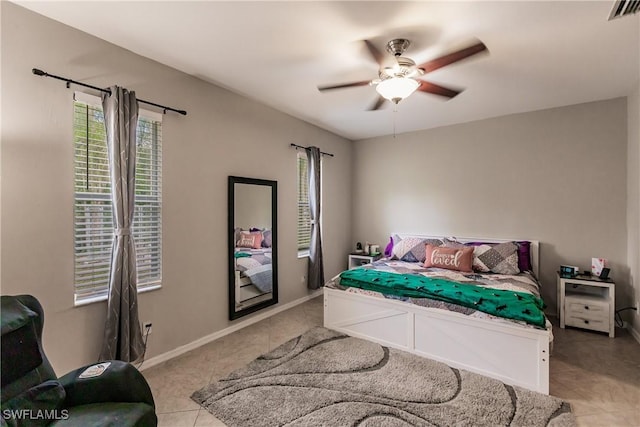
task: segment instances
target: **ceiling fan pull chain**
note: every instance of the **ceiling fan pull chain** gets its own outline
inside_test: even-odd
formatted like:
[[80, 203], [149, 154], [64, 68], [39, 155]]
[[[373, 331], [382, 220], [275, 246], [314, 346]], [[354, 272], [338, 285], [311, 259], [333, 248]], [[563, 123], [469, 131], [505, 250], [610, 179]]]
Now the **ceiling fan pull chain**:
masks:
[[396, 126], [397, 108], [397, 104], [394, 104], [393, 108], [393, 112], [392, 116], [393, 120], [393, 137], [395, 140], [396, 136]]

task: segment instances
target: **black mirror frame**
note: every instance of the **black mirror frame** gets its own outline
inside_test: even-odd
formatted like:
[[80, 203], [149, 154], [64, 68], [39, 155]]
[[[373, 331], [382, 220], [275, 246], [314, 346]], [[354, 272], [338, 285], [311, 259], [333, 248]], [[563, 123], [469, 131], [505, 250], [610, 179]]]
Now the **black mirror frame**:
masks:
[[[278, 303], [278, 275], [277, 210], [277, 181], [233, 176], [228, 176], [228, 239], [229, 293], [229, 320], [234, 320], [267, 307]], [[235, 310], [235, 268], [234, 263], [235, 241], [235, 226], [234, 215], [235, 197], [234, 186], [236, 183], [243, 184], [251, 184], [271, 187], [272, 243], [272, 299], [261, 302], [238, 311]]]

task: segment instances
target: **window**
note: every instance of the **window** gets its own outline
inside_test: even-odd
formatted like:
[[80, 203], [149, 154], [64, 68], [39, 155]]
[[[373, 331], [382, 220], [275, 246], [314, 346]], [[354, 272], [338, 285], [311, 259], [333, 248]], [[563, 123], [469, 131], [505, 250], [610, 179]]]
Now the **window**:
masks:
[[[107, 299], [113, 228], [111, 193], [103, 112], [99, 98], [77, 92], [74, 104], [74, 238], [75, 272], [75, 305]], [[161, 282], [161, 249], [162, 245], [161, 220], [161, 172], [162, 168], [161, 147], [161, 114], [140, 110], [137, 128], [137, 149], [134, 221], [132, 230], [136, 246], [138, 291], [160, 287]]]
[[306, 255], [310, 245], [310, 233], [311, 229], [310, 218], [310, 213], [308, 197], [309, 193], [308, 188], [308, 161], [306, 152], [300, 151], [297, 154], [297, 177], [298, 209], [297, 232], [297, 244], [299, 255]]

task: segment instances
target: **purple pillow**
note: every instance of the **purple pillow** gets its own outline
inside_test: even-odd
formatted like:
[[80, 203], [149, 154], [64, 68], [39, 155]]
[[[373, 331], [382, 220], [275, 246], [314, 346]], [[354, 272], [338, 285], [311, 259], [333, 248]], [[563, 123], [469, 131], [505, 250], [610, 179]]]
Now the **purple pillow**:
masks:
[[[515, 241], [518, 248], [518, 268], [522, 271], [532, 271], [532, 268], [530, 252], [530, 241]], [[494, 242], [468, 242], [464, 245], [473, 246], [487, 245], [492, 246], [499, 243]]]
[[263, 233], [263, 240], [261, 245], [265, 248], [269, 248], [272, 247], [272, 231], [270, 230], [265, 230]]
[[530, 241], [517, 241], [516, 243], [518, 246], [518, 263], [520, 271], [532, 271], [531, 257], [530, 250]]
[[386, 247], [384, 251], [384, 255], [385, 257], [390, 258], [392, 254], [393, 250], [393, 239], [394, 238], [390, 237], [390, 241]]

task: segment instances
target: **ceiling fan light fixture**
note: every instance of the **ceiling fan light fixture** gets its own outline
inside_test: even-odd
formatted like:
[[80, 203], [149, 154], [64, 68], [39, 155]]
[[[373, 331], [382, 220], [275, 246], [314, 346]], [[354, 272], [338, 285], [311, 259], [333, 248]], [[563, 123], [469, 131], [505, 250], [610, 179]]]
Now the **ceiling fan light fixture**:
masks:
[[401, 77], [393, 77], [380, 82], [376, 87], [376, 91], [384, 98], [396, 104], [410, 95], [417, 90], [420, 85], [420, 83], [414, 79]]

